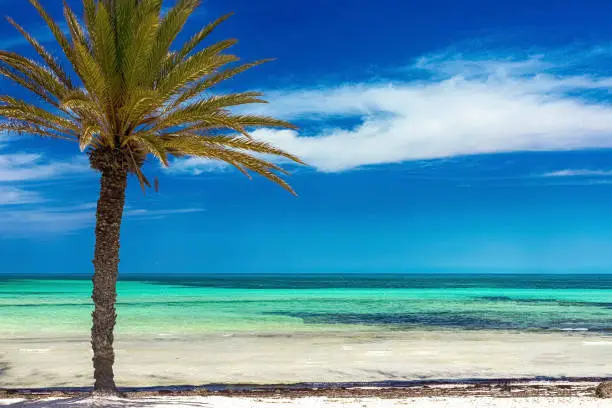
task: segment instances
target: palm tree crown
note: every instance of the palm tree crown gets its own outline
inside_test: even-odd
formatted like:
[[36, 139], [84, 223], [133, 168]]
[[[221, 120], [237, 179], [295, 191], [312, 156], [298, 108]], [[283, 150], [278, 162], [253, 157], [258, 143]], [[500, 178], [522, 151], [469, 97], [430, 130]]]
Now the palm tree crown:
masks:
[[230, 109], [235, 106], [254, 103], [266, 103], [258, 92], [211, 95], [210, 89], [221, 82], [262, 63], [266, 60], [236, 66], [237, 57], [226, 52], [237, 40], [231, 39], [221, 41], [204, 48], [199, 46], [228, 15], [222, 17], [203, 28], [176, 50], [172, 46], [189, 17], [199, 5], [200, 0], [181, 0], [166, 14], [162, 16], [162, 0], [83, 0], [84, 16], [82, 23], [65, 3], [64, 12], [69, 34], [65, 34], [37, 0], [30, 0], [50, 29], [79, 81], [67, 72], [59, 61], [22, 27], [9, 18], [10, 22], [36, 50], [42, 61], [36, 61], [12, 52], [0, 51], [0, 73], [36, 95], [41, 103], [35, 104], [8, 96], [0, 96], [0, 130], [77, 141], [82, 151], [87, 151], [93, 168], [101, 171], [108, 165], [123, 167], [135, 174], [143, 187], [150, 184], [140, 168], [150, 153], [165, 166], [170, 165], [169, 156], [194, 156], [225, 161], [247, 175], [251, 170], [293, 191], [281, 177], [286, 171], [261, 156], [266, 154], [279, 156], [300, 163], [297, 157], [250, 137], [249, 130], [254, 127], [275, 127], [292, 128], [291, 124], [271, 117], [234, 113]]
[[84, 16], [81, 22], [65, 3], [64, 12], [69, 34], [65, 35], [58, 25], [41, 6], [38, 0], [30, 0], [50, 29], [74, 72], [68, 73], [59, 61], [31, 35], [11, 19], [8, 20], [34, 48], [40, 58], [36, 61], [12, 52], [0, 51], [0, 74], [33, 93], [39, 99], [34, 103], [9, 96], [0, 96], [0, 130], [75, 141], [89, 156], [91, 167], [100, 172], [100, 193], [96, 214], [93, 286], [92, 298], [94, 306], [91, 336], [95, 384], [94, 392], [104, 395], [117, 393], [113, 368], [115, 357], [113, 348], [120, 244], [120, 230], [125, 201], [128, 173], [134, 173], [143, 187], [151, 185], [141, 170], [148, 155], [154, 155], [165, 167], [170, 164], [169, 156], [193, 156], [219, 160], [230, 163], [246, 175], [255, 172], [294, 192], [281, 177], [286, 171], [260, 155], [275, 155], [300, 163], [299, 158], [249, 136], [253, 127], [293, 127], [289, 123], [269, 117], [235, 113], [230, 108], [241, 105], [264, 102], [258, 92], [211, 95], [209, 91], [215, 85], [265, 61], [234, 65], [238, 58], [226, 52], [236, 40], [223, 40], [207, 47], [199, 46], [227, 16], [222, 17], [202, 29], [180, 47], [172, 48], [188, 18], [199, 4], [199, 0], [181, 0], [166, 14], [162, 14], [162, 0], [83, 0]]

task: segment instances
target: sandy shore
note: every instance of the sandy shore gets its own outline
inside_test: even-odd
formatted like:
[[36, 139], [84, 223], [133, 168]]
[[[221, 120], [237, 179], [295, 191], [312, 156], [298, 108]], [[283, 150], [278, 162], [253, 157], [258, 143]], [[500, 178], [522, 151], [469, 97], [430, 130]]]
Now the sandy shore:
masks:
[[175, 407], [179, 408], [200, 407], [238, 407], [242, 408], [277, 407], [353, 407], [366, 408], [409, 407], [588, 407], [598, 407], [611, 406], [610, 402], [595, 398], [598, 383], [590, 381], [526, 381], [512, 380], [496, 381], [491, 380], [468, 383], [422, 383], [394, 387], [362, 386], [346, 386], [339, 384], [320, 384], [314, 387], [269, 385], [253, 387], [227, 386], [222, 389], [212, 390], [208, 387], [188, 387], [183, 390], [172, 388], [152, 390], [124, 391], [122, 399], [92, 399], [86, 391], [35, 390], [21, 393], [15, 390], [0, 390], [0, 405], [27, 408], [118, 407], [130, 408], [147, 407]]
[[610, 401], [586, 397], [560, 398], [506, 398], [472, 397], [413, 398], [401, 399], [359, 398], [354, 399], [348, 398], [338, 399], [332, 398], [312, 397], [293, 399], [279, 398], [275, 399], [269, 398], [264, 399], [219, 397], [156, 397], [157, 398], [95, 401], [88, 399], [61, 399], [37, 401], [5, 400], [0, 400], [0, 405], [29, 408], [55, 408], [86, 407], [95, 406], [113, 408], [135, 408], [139, 407], [168, 408], [193, 408], [197, 407], [216, 408], [306, 408], [387, 408], [404, 407], [433, 408], [536, 408], [573, 408], [605, 408], [610, 407]]
[[[256, 383], [265, 384], [307, 382], [358, 382], [477, 378], [522, 378], [539, 376], [562, 377], [612, 377], [612, 337], [575, 333], [523, 333], [492, 331], [463, 331], [455, 332], [426, 331], [422, 332], [395, 332], [268, 334], [229, 333], [211, 334], [190, 338], [155, 336], [148, 338], [116, 338], [116, 373], [118, 383], [127, 387], [186, 384], [237, 383]], [[5, 388], [31, 388], [87, 386], [91, 384], [91, 360], [89, 339], [84, 338], [51, 338], [47, 339], [0, 339], [0, 385]]]

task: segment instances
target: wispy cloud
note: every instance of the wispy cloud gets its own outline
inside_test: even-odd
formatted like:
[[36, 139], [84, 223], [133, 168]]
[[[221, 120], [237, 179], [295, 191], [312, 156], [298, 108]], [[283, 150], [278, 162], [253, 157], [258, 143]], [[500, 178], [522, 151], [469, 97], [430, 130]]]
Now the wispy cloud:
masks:
[[[15, 187], [9, 187], [0, 185], [0, 206], [7, 205], [31, 204], [38, 202], [43, 201], [42, 197], [36, 192], [28, 191]], [[0, 212], [0, 216], [2, 216], [2, 212]]]
[[[92, 227], [95, 221], [95, 202], [80, 205], [49, 207], [42, 207], [31, 209], [16, 209], [1, 212], [0, 223], [0, 235], [23, 236], [30, 236], [34, 233], [53, 234], [64, 234]], [[153, 210], [128, 208], [124, 214], [126, 222], [147, 219], [157, 219], [184, 214], [189, 214], [206, 211], [203, 208], [177, 208]]]
[[69, 233], [91, 225], [95, 219], [94, 212], [90, 210], [76, 209], [73, 207], [68, 207], [48, 208], [43, 207], [35, 209], [2, 211], [2, 216], [0, 219], [0, 236], [4, 235], [17, 236], [30, 236], [35, 233]]
[[[71, 205], [57, 205], [57, 200], [45, 196], [35, 189], [38, 181], [78, 176], [85, 176], [94, 174], [89, 168], [85, 155], [78, 156], [69, 161], [51, 160], [40, 154], [19, 152], [0, 153], [0, 235], [21, 236], [28, 236], [39, 233], [69, 233], [94, 225], [96, 204], [90, 203]], [[195, 207], [177, 208], [143, 209], [127, 207], [124, 214], [126, 220], [157, 219], [184, 214], [190, 214], [204, 211], [204, 209]], [[0, 135], [5, 141], [9, 140], [4, 136]]]
[[[81, 158], [75, 158], [69, 161], [48, 160], [42, 154], [15, 152], [9, 153], [0, 153], [0, 207], [32, 204], [46, 201], [44, 196], [26, 183], [47, 180], [52, 178], [65, 177], [71, 175], [80, 174], [87, 170], [87, 162]], [[0, 150], [7, 146], [1, 142], [9, 142], [8, 137], [0, 134]], [[0, 212], [0, 218], [11, 217], [3, 208]]]
[[185, 173], [195, 175], [199, 175], [208, 172], [228, 171], [229, 167], [226, 163], [214, 160], [203, 158], [190, 157], [190, 158], [175, 160], [171, 166], [165, 169], [168, 173]]
[[85, 161], [76, 158], [68, 162], [46, 160], [42, 154], [20, 153], [8, 153], [6, 154], [0, 154], [0, 182], [13, 182], [37, 180], [47, 179], [63, 175], [83, 172], [88, 171], [88, 167]]
[[36, 189], [36, 182], [83, 174], [88, 171], [88, 165], [85, 157], [76, 157], [69, 161], [51, 160], [41, 154], [9, 151], [5, 150], [11, 146], [12, 142], [8, 136], [0, 133], [0, 149], [5, 149], [0, 152], [0, 235], [22, 236], [32, 232], [45, 232], [60, 229], [71, 231], [85, 224], [88, 219], [87, 210], [82, 206], [58, 208], [48, 206], [53, 200], [44, 196], [41, 192]]
[[545, 173], [541, 177], [577, 177], [582, 176], [593, 177], [612, 176], [612, 170], [601, 170], [579, 169], [566, 169], [562, 170]]
[[124, 216], [128, 219], [157, 219], [162, 218], [173, 215], [189, 214], [202, 212], [205, 211], [203, 208], [175, 208], [173, 209], [162, 209], [158, 210], [138, 209], [129, 209], [125, 211]]
[[[402, 77], [386, 81], [354, 83], [323, 87], [310, 87], [268, 92], [270, 104], [256, 107], [256, 113], [276, 115], [296, 122], [319, 123], [315, 130], [296, 131], [261, 129], [252, 133], [255, 138], [266, 141], [297, 155], [322, 172], [336, 172], [369, 165], [490, 153], [525, 151], [546, 151], [612, 147], [612, 107], [606, 100], [612, 89], [612, 77], [595, 70], [589, 75], [582, 74], [585, 61], [592, 61], [592, 67], [601, 67], [602, 51], [598, 49], [568, 50], [523, 56], [506, 55], [502, 53], [471, 56], [457, 53], [446, 53], [424, 56], [402, 71]], [[179, 165], [178, 169], [190, 173], [214, 170], [208, 161], [191, 160]], [[343, 119], [341, 126], [334, 126], [338, 117]]]

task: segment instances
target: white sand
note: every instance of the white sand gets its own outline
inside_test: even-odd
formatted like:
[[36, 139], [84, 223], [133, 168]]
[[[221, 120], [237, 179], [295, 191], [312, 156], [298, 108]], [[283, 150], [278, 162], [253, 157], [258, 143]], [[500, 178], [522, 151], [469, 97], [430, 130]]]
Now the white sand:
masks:
[[89, 399], [50, 400], [19, 403], [21, 400], [0, 400], [0, 405], [7, 405], [11, 407], [49, 408], [92, 407], [125, 408], [197, 408], [343, 408], [391, 408], [400, 407], [433, 408], [539, 408], [608, 408], [612, 407], [612, 401], [585, 397], [563, 398], [505, 398], [471, 397], [388, 399], [369, 398], [351, 399], [338, 399], [314, 397], [310, 398], [288, 399], [261, 399], [217, 397], [160, 397], [136, 400], [107, 400], [94, 403]]
[[[269, 383], [375, 381], [429, 379], [558, 376], [579, 377], [612, 377], [612, 337], [576, 333], [519, 333], [495, 331], [464, 331], [460, 332], [323, 333], [286, 335], [209, 334], [191, 338], [152, 337], [148, 338], [116, 338], [116, 381], [122, 386], [140, 386], [223, 383]], [[0, 366], [8, 367], [0, 378], [0, 387], [13, 388], [25, 387], [88, 386], [92, 383], [91, 355], [89, 339], [0, 339]]]

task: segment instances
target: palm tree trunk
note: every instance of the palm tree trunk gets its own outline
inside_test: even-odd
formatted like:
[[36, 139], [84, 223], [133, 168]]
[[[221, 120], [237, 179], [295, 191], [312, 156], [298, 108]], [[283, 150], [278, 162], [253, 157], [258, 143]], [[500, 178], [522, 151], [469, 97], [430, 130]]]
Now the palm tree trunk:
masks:
[[602, 398], [612, 398], [612, 381], [606, 381], [599, 384], [596, 389], [596, 396]]
[[96, 216], [96, 239], [93, 263], [94, 269], [92, 298], [94, 303], [93, 322], [91, 334], [91, 342], [93, 350], [94, 381], [94, 393], [117, 395], [117, 390], [114, 380], [113, 365], [115, 357], [113, 347], [113, 331], [116, 321], [115, 305], [116, 301], [116, 286], [118, 274], [120, 229], [125, 200], [125, 192], [127, 185], [127, 170], [119, 168], [114, 168], [109, 166], [102, 171], [100, 183], [101, 187]]

